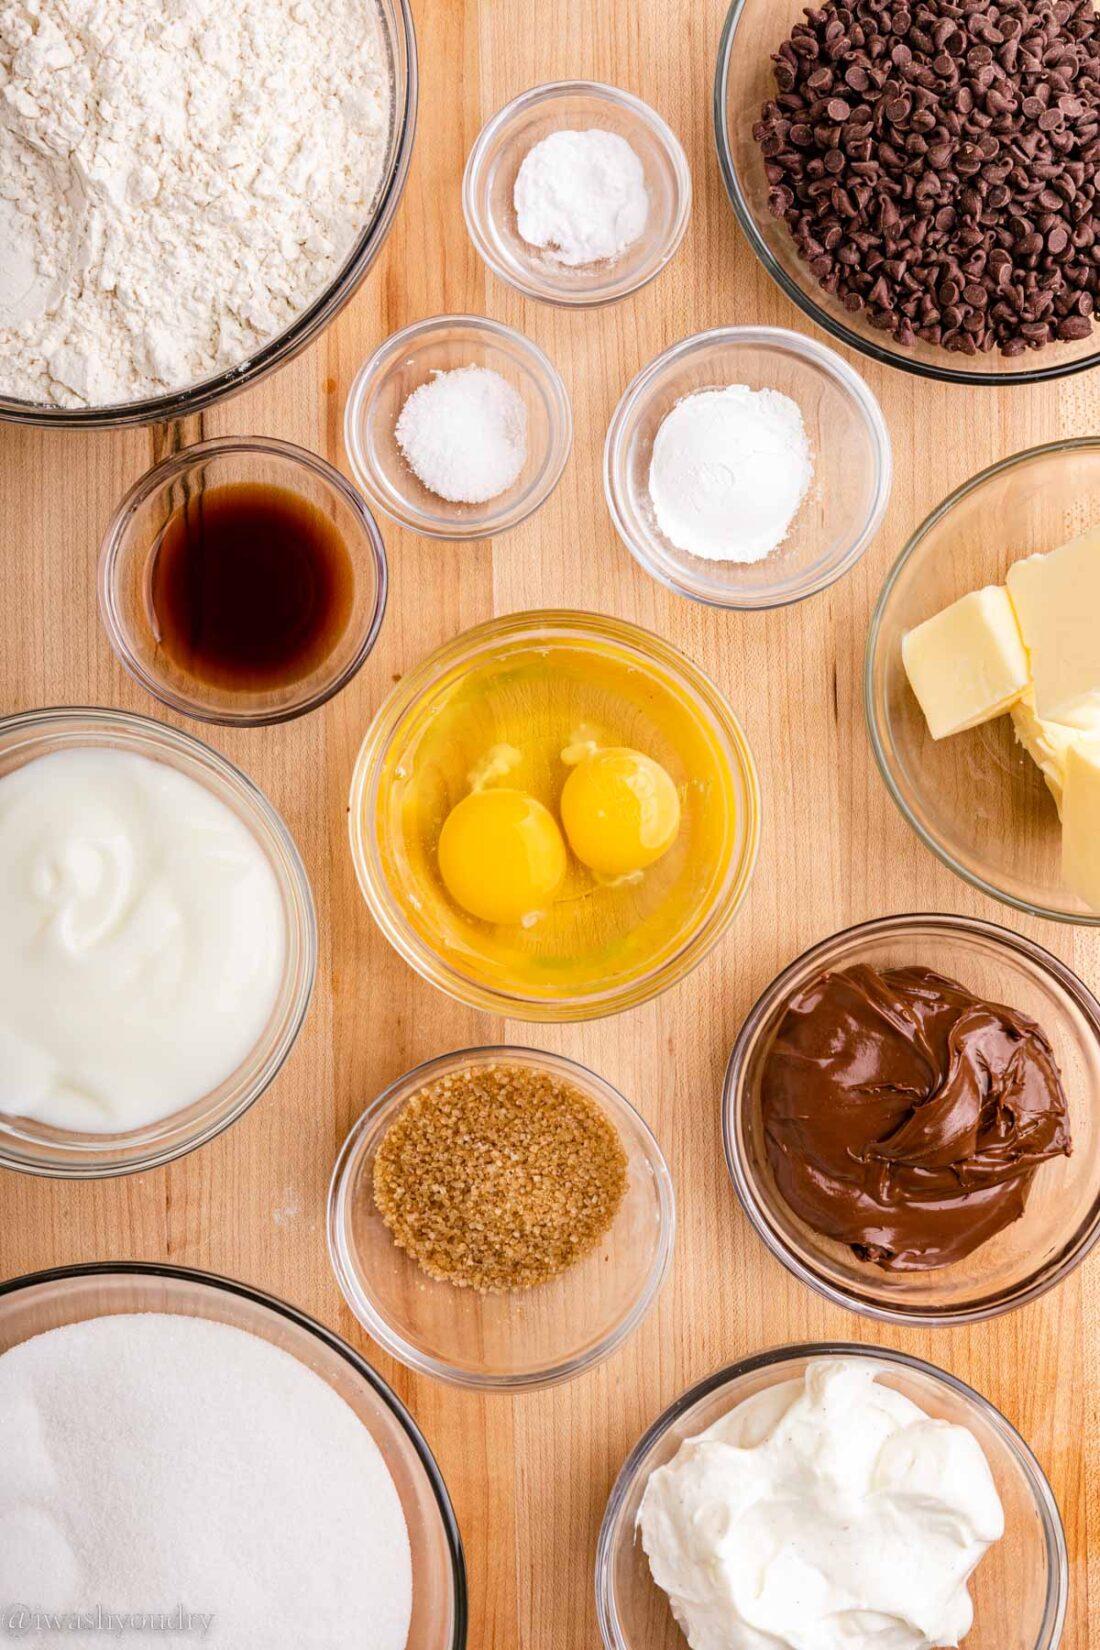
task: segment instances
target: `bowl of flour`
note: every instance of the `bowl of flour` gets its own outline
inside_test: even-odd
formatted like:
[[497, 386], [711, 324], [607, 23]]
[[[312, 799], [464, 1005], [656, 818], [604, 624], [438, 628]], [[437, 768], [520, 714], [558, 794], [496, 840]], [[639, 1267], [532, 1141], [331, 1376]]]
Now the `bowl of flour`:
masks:
[[17, 0], [0, 10], [0, 418], [75, 426], [141, 423], [186, 416], [250, 382], [299, 351], [333, 318], [369, 270], [389, 229], [404, 185], [413, 142], [417, 83], [414, 34], [406, 0], [189, 0], [167, 8], [152, 0]]
[[92, 1645], [120, 1635], [137, 1650], [175, 1640], [226, 1650], [461, 1650], [466, 1643], [466, 1588], [461, 1542], [445, 1486], [418, 1427], [385, 1382], [345, 1342], [290, 1306], [229, 1280], [168, 1266], [77, 1266], [0, 1285], [0, 1594], [6, 1631], [33, 1644], [64, 1635], [65, 1642]]

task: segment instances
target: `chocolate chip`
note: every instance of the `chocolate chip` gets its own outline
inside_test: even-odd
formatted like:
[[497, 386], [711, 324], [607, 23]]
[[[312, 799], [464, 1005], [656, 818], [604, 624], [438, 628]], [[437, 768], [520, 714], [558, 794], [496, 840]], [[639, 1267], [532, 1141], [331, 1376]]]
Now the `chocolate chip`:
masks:
[[911, 9], [897, 0], [834, 0], [808, 10], [774, 57], [776, 92], [753, 131], [765, 159], [770, 209], [786, 220], [797, 246], [827, 293], [903, 346], [921, 341], [968, 356], [998, 348], [1011, 358], [1053, 341], [1088, 338], [1100, 291], [1100, 15], [1091, 0], [914, 0]]

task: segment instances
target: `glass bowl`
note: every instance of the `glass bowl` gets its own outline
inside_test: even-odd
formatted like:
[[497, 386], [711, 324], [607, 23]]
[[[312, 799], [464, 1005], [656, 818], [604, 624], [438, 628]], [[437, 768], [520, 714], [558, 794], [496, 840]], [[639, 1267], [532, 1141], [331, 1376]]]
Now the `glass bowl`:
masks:
[[[771, 327], [726, 327], [689, 337], [662, 354], [634, 379], [619, 402], [607, 434], [604, 459], [605, 494], [617, 532], [641, 566], [668, 588], [706, 604], [733, 609], [761, 609], [792, 603], [821, 591], [848, 572], [874, 539], [888, 504], [893, 474], [890, 436], [877, 400], [860, 377], [835, 352], [802, 335]], [[652, 509], [648, 481], [654, 438], [663, 420], [680, 399], [699, 390], [741, 384], [780, 391], [799, 403], [813, 455], [814, 478], [783, 545], [756, 563], [708, 561], [678, 549], [661, 532]]]
[[358, 237], [338, 275], [283, 332], [263, 345], [247, 360], [210, 378], [160, 396], [123, 404], [70, 409], [0, 396], [0, 419], [59, 428], [109, 428], [188, 419], [211, 404], [250, 385], [298, 354], [328, 326], [357, 290], [375, 262], [391, 228], [405, 185], [413, 149], [418, 105], [418, 79], [415, 33], [408, 0], [376, 0], [393, 83], [392, 114], [386, 155], [372, 216]]
[[[379, 710], [360, 748], [352, 778], [349, 811], [351, 849], [359, 884], [371, 912], [394, 949], [425, 979], [468, 1005], [513, 1018], [557, 1022], [598, 1018], [646, 1002], [686, 976], [726, 931], [745, 894], [755, 864], [760, 832], [760, 799], [755, 764], [739, 722], [712, 683], [688, 659], [652, 633], [608, 617], [568, 611], [542, 610], [501, 617], [459, 635], [406, 674]], [[497, 658], [515, 663], [542, 655], [552, 643], [625, 664], [652, 684], [653, 696], [687, 711], [725, 790], [712, 798], [711, 809], [724, 808], [720, 851], [704, 894], [676, 935], [664, 943], [656, 962], [643, 966], [637, 962], [580, 990], [557, 982], [551, 970], [541, 985], [516, 980], [498, 963], [490, 975], [483, 960], [454, 945], [445, 950], [432, 930], [426, 895], [443, 902], [442, 884], [413, 881], [398, 811], [391, 806], [392, 780], [403, 778], [402, 765], [453, 690], [471, 670]]]
[[[657, 1142], [643, 1120], [619, 1092], [594, 1073], [566, 1058], [527, 1048], [500, 1046], [455, 1051], [424, 1063], [395, 1081], [368, 1107], [343, 1144], [331, 1182], [328, 1211], [329, 1250], [337, 1278], [350, 1307], [369, 1335], [391, 1355], [418, 1372], [461, 1386], [501, 1390], [542, 1388], [571, 1378], [606, 1358], [634, 1332], [656, 1300], [668, 1270], [674, 1242], [675, 1206], [671, 1178]], [[545, 1071], [578, 1087], [601, 1108], [619, 1135], [628, 1158], [628, 1189], [613, 1225], [597, 1249], [549, 1283], [509, 1294], [482, 1294], [433, 1280], [395, 1243], [376, 1206], [373, 1188], [374, 1160], [387, 1131], [409, 1099], [429, 1082], [454, 1072], [505, 1062]]]
[[294, 1357], [335, 1391], [373, 1438], [394, 1481], [408, 1528], [413, 1568], [413, 1613], [408, 1642], [419, 1650], [465, 1650], [467, 1623], [467, 1586], [462, 1542], [446, 1487], [426, 1441], [401, 1401], [370, 1365], [339, 1337], [299, 1310], [270, 1295], [223, 1277], [173, 1266], [129, 1262], [75, 1266], [29, 1275], [0, 1285], [0, 1354], [48, 1330], [102, 1316], [123, 1313], [172, 1313], [224, 1324], [259, 1337]]
[[65, 1130], [0, 1112], [0, 1166], [39, 1175], [79, 1179], [113, 1176], [156, 1168], [206, 1143], [240, 1117], [278, 1075], [292, 1048], [306, 1014], [316, 969], [317, 927], [310, 886], [299, 852], [281, 816], [246, 776], [228, 760], [187, 733], [143, 717], [113, 710], [79, 707], [34, 710], [0, 720], [0, 778], [32, 760], [63, 749], [96, 747], [127, 751], [162, 763], [200, 784], [236, 814], [267, 854], [282, 897], [286, 928], [286, 957], [282, 983], [265, 1032], [247, 1059], [213, 1091], [183, 1110], [135, 1130], [98, 1134]]
[[1048, 1482], [1026, 1442], [991, 1403], [954, 1376], [906, 1353], [857, 1344], [826, 1343], [788, 1346], [759, 1354], [723, 1369], [689, 1390], [663, 1413], [631, 1452], [612, 1490], [599, 1535], [595, 1581], [598, 1616], [605, 1650], [684, 1650], [685, 1640], [654, 1580], [634, 1525], [650, 1473], [673, 1458], [683, 1441], [697, 1435], [754, 1394], [802, 1376], [809, 1361], [822, 1356], [867, 1359], [882, 1366], [882, 1379], [935, 1418], [966, 1426], [977, 1439], [989, 1464], [1005, 1513], [1005, 1536], [987, 1551], [968, 1584], [975, 1608], [973, 1629], [965, 1636], [966, 1650], [1055, 1650], [1061, 1639], [1068, 1593], [1068, 1562], [1062, 1522]]
[[[614, 87], [588, 81], [561, 81], [537, 87], [517, 97], [487, 123], [469, 155], [463, 179], [463, 207], [469, 234], [478, 253], [497, 276], [530, 298], [562, 306], [591, 307], [614, 302], [643, 287], [660, 273], [679, 249], [690, 215], [692, 188], [689, 165], [681, 143], [664, 120], [641, 100]], [[610, 131], [628, 141], [642, 162], [651, 203], [644, 233], [616, 259], [569, 268], [525, 242], [519, 234], [513, 200], [515, 182], [521, 163], [531, 148], [554, 131], [595, 129]]]
[[918, 341], [908, 350], [847, 311], [838, 300], [826, 294], [799, 255], [786, 223], [770, 213], [764, 159], [752, 133], [765, 102], [775, 95], [771, 56], [788, 37], [794, 24], [804, 21], [805, 0], [733, 0], [723, 29], [714, 84], [713, 111], [717, 151], [723, 177], [735, 215], [753, 251], [783, 292], [817, 325], [841, 343], [882, 364], [947, 383], [1009, 385], [1041, 382], [1089, 369], [1100, 361], [1100, 329], [1081, 342], [1053, 344], [1027, 355], [1028, 366], [995, 352], [966, 358]]
[[[159, 701], [181, 714], [226, 726], [259, 726], [287, 721], [316, 709], [347, 685], [372, 651], [385, 613], [388, 577], [384, 545], [372, 514], [354, 488], [329, 463], [299, 447], [276, 439], [227, 437], [203, 442], [174, 454], [148, 471], [122, 500], [102, 542], [98, 572], [99, 610], [112, 647], [129, 674]], [[328, 653], [307, 675], [271, 689], [221, 688], [189, 673], [161, 648], [150, 592], [162, 538], [170, 520], [210, 489], [244, 484], [281, 489], [303, 500], [335, 526], [346, 547], [352, 571], [351, 603], [344, 629]]]
[[[352, 473], [372, 504], [408, 530], [425, 537], [464, 540], [494, 536], [510, 530], [535, 512], [553, 492], [565, 467], [572, 446], [572, 413], [567, 391], [553, 363], [537, 345], [516, 330], [483, 317], [455, 315], [421, 321], [391, 336], [361, 367], [351, 387], [345, 411], [344, 438]], [[499, 373], [521, 396], [527, 412], [527, 458], [516, 483], [484, 504], [455, 504], [432, 493], [415, 475], [398, 446], [394, 429], [407, 398], [434, 375], [474, 364]]]
[[958, 735], [934, 741], [904, 671], [900, 648], [904, 633], [971, 590], [1002, 582], [1013, 560], [1058, 547], [1100, 519], [1100, 437], [1084, 437], [1033, 448], [1000, 461], [955, 490], [915, 531], [888, 575], [872, 619], [865, 663], [865, 708], [874, 755], [892, 798], [919, 837], [952, 871], [983, 892], [1033, 916], [1089, 926], [1100, 926], [1100, 918], [1064, 886], [1061, 870], [1061, 834], [1056, 807], [1037, 766], [1017, 742], [1007, 715]]
[[[747, 1017], [729, 1060], [722, 1103], [723, 1135], [728, 1167], [737, 1195], [757, 1234], [791, 1273], [834, 1303], [883, 1321], [908, 1324], [964, 1324], [996, 1316], [1037, 1298], [1064, 1279], [1087, 1256], [1100, 1234], [1100, 1004], [1067, 966], [1034, 942], [992, 924], [964, 916], [910, 915], [883, 918], [845, 930], [810, 948], [769, 985]], [[1074, 1152], [1039, 1165], [1023, 1216], [958, 1263], [923, 1272], [888, 1272], [858, 1259], [846, 1245], [817, 1233], [793, 1212], [779, 1193], [768, 1159], [760, 1103], [762, 1072], [791, 996], [824, 973], [860, 964], [878, 969], [920, 965], [954, 979], [979, 996], [1014, 1008], [1034, 1018], [1051, 1040], [1064, 1085]]]

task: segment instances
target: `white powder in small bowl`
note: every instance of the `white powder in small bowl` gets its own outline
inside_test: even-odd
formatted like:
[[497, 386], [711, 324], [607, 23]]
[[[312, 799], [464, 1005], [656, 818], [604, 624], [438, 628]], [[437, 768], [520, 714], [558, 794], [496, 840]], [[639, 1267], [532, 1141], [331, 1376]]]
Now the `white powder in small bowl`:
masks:
[[656, 521], [662, 533], [678, 549], [707, 560], [751, 563], [764, 559], [783, 543], [813, 478], [813, 457], [798, 403], [779, 391], [735, 385], [698, 391], [681, 399], [662, 421], [654, 441], [648, 484]]
[[395, 437], [402, 454], [422, 484], [439, 497], [454, 504], [484, 504], [503, 493], [515, 483], [527, 459], [527, 414], [521, 396], [498, 372], [472, 365], [437, 373], [413, 392], [404, 403], [395, 428]]
[[[138, 1650], [178, 1641], [225, 1650], [333, 1650], [337, 1646], [405, 1650], [412, 1608], [412, 1558], [402, 1503], [379, 1448], [356, 1414], [325, 1381], [288, 1352], [233, 1326], [183, 1315], [142, 1313], [103, 1316], [45, 1332], [0, 1355], [0, 1603], [75, 1617], [98, 1609], [165, 1617], [177, 1610], [214, 1617], [206, 1628], [126, 1627], [125, 1644]], [[26, 1642], [103, 1643], [113, 1630], [99, 1625], [84, 1633], [71, 1620], [54, 1634], [25, 1628]]]
[[584, 131], [558, 130], [535, 144], [519, 166], [513, 197], [519, 232], [524, 241], [563, 265], [574, 267], [615, 259], [642, 236], [648, 219], [649, 197], [643, 164], [633, 147], [621, 135], [598, 128]]

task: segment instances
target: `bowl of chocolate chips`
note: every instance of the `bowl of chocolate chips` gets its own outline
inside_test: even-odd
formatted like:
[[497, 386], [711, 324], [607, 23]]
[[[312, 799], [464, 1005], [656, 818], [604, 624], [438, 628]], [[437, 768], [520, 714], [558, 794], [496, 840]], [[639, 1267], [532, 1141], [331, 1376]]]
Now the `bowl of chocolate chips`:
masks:
[[1093, 0], [851, 0], [804, 9], [798, 0], [732, 0], [720, 47], [713, 100], [718, 154], [731, 203], [751, 246], [780, 287], [811, 319], [841, 342], [876, 360], [927, 377], [951, 382], [1009, 384], [1039, 381], [1088, 369], [1100, 361], [1100, 17]]

